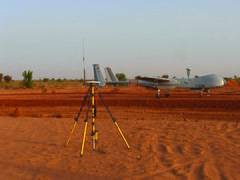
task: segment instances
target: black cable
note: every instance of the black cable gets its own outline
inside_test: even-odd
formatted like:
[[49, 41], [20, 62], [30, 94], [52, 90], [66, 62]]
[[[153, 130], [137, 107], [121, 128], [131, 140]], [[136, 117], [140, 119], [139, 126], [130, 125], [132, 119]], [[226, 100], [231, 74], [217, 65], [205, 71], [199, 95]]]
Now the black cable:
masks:
[[90, 99], [88, 95], [90, 92], [90, 88], [89, 88], [86, 94], [82, 103], [82, 105], [79, 111], [77, 116], [74, 120], [77, 122], [78, 122], [78, 118], [79, 118], [85, 103], [88, 97]]
[[108, 106], [106, 102], [101, 94], [97, 88], [96, 86], [96, 89], [99, 95], [102, 100], [102, 101], [105, 106], [113, 121], [114, 122], [116, 122], [116, 120], [113, 116], [109, 108], [108, 107]]

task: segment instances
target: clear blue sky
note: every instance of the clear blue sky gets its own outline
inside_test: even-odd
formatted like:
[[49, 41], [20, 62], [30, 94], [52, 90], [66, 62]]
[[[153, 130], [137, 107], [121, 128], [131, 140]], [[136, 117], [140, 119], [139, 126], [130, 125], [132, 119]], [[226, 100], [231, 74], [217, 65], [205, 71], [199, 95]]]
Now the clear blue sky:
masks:
[[85, 42], [85, 53], [87, 77], [92, 78], [92, 63], [98, 63], [102, 67], [110, 65], [115, 72], [123, 72], [130, 78], [140, 75], [158, 75], [167, 74], [179, 77], [186, 76], [185, 67], [193, 67], [192, 75], [203, 75], [209, 73], [215, 73], [225, 76], [240, 75], [240, 0], [234, 0], [144, 0], [67, 0], [0, 0], [0, 72], [12, 75], [14, 79], [22, 79], [21, 73], [25, 70], [32, 70], [34, 79], [47, 77], [52, 78], [83, 78], [83, 65], [82, 61], [83, 51], [83, 37]]

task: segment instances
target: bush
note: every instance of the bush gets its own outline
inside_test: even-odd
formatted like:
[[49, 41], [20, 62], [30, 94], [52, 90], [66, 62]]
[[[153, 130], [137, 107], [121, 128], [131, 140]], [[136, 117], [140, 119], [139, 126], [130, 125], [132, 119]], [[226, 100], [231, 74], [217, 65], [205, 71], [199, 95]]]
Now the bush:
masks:
[[3, 75], [4, 74], [0, 73], [0, 82], [4, 81], [3, 80]]
[[22, 74], [22, 75], [24, 79], [23, 78], [23, 83], [26, 88], [31, 88], [33, 83], [32, 80], [32, 76], [33, 72], [29, 70], [28, 71], [24, 71]]
[[84, 79], [80, 79], [79, 81], [80, 83], [84, 83]]
[[4, 81], [6, 81], [8, 83], [12, 81], [12, 77], [10, 75], [6, 75], [5, 77], [4, 75]]
[[127, 79], [125, 74], [123, 73], [117, 73], [116, 76], [117, 77], [119, 81], [126, 81]]
[[48, 82], [49, 80], [49, 78], [43, 78], [43, 82]]
[[59, 77], [57, 80], [58, 82], [62, 82], [62, 81]]
[[169, 78], [169, 75], [168, 74], [164, 74], [163, 73], [162, 78]]

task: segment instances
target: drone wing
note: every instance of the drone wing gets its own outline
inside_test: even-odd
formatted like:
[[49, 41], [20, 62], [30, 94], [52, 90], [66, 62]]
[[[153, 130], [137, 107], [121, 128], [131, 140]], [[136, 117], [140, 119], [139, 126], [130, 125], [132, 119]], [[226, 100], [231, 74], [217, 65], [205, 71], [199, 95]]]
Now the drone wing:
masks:
[[151, 77], [143, 76], [138, 76], [134, 78], [137, 80], [141, 80], [149, 82], [157, 83], [170, 82], [170, 79], [166, 78]]

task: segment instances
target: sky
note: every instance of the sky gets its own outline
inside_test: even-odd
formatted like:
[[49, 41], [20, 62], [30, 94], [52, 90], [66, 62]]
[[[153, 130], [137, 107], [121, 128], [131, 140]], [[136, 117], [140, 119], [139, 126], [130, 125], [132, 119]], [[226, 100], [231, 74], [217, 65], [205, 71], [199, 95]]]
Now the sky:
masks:
[[100, 64], [102, 68], [110, 65], [115, 73], [125, 73], [128, 78], [133, 78], [138, 75], [157, 76], [167, 74], [171, 77], [186, 77], [186, 67], [192, 67], [192, 76], [215, 73], [225, 77], [240, 76], [240, 0], [128, 0], [29, 0], [0, 0], [0, 73], [11, 75], [15, 80], [23, 79], [21, 74], [25, 70], [33, 70], [33, 78], [56, 78], [79, 79], [83, 78], [83, 55], [85, 59], [86, 74], [88, 79], [92, 78], [92, 64]]

